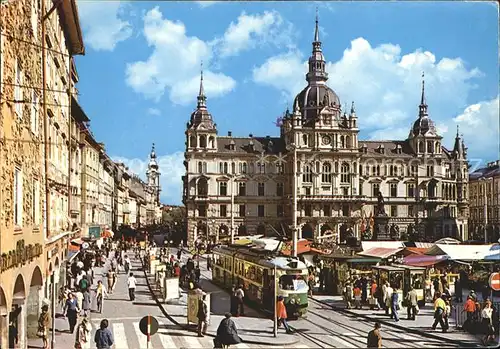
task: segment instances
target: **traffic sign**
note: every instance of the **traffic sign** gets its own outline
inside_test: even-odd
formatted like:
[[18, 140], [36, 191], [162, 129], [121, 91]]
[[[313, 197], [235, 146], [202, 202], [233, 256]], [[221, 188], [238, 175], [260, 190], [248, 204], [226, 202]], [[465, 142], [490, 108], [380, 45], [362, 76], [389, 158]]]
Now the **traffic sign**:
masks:
[[156, 318], [148, 315], [149, 316], [145, 316], [140, 320], [139, 324], [139, 328], [140, 330], [143, 334], [148, 336], [156, 334], [158, 330], [159, 326], [159, 324]]
[[489, 282], [490, 287], [495, 291], [500, 291], [500, 273], [496, 272], [490, 275]]

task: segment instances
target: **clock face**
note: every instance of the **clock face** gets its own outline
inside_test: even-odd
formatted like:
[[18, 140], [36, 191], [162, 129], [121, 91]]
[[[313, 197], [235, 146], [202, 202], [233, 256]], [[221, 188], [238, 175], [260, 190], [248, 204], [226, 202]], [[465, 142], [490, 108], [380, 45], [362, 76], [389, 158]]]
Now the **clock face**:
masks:
[[331, 142], [331, 138], [328, 136], [323, 136], [322, 141], [323, 144], [325, 145], [329, 145]]

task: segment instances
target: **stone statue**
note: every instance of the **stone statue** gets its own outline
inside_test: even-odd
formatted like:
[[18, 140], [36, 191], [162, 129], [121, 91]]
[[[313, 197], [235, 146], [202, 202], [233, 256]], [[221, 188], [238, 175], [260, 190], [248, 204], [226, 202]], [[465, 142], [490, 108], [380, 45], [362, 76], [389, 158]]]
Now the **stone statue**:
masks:
[[394, 224], [392, 224], [390, 228], [390, 235], [392, 239], [397, 240], [398, 240], [400, 236], [399, 231], [399, 227]]
[[377, 205], [377, 210], [376, 215], [379, 216], [387, 216], [386, 212], [385, 211], [385, 201], [383, 196], [381, 192], [379, 190], [377, 197], [378, 202]]

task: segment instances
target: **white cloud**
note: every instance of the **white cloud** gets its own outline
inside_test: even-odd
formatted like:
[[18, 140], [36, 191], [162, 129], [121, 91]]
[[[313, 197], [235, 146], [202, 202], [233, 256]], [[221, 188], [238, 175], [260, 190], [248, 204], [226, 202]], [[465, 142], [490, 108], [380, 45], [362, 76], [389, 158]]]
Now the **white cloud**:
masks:
[[[164, 155], [159, 155], [157, 158], [160, 173], [161, 197], [162, 202], [172, 204], [180, 204], [182, 196], [182, 182], [181, 178], [185, 173], [185, 168], [183, 164], [184, 158], [184, 152], [175, 152], [175, 153]], [[117, 156], [111, 158], [115, 161], [124, 163], [129, 169], [130, 173], [136, 174], [145, 181], [145, 175], [148, 165], [149, 159], [140, 159], [136, 158], [132, 159]]]
[[78, 10], [81, 21], [82, 28], [84, 32], [84, 43], [88, 46], [97, 51], [113, 51], [118, 43], [127, 39], [131, 36], [132, 32], [131, 24], [121, 18], [125, 4], [119, 1], [78, 1]]
[[290, 22], [285, 22], [278, 12], [274, 11], [265, 11], [261, 14], [250, 15], [244, 12], [238, 17], [236, 23], [232, 21], [222, 37], [215, 40], [213, 44], [217, 49], [222, 57], [228, 57], [237, 55], [243, 51], [252, 49], [259, 45], [263, 45], [271, 43], [276, 46], [287, 45], [291, 45], [292, 26]]
[[[399, 45], [383, 44], [373, 48], [363, 37], [351, 41], [351, 46], [344, 51], [343, 56], [338, 62], [327, 62], [327, 71], [329, 75], [328, 85], [338, 94], [343, 105], [349, 106], [354, 99], [361, 130], [368, 131], [368, 139], [391, 139], [406, 138], [410, 130], [410, 126], [417, 117], [421, 91], [421, 73], [425, 72], [426, 97], [430, 116], [444, 133], [447, 129], [442, 126], [450, 123], [467, 98], [471, 89], [476, 88], [472, 80], [483, 75], [477, 68], [468, 68], [460, 58], [442, 58], [438, 60], [433, 53], [420, 49], [407, 53], [402, 53]], [[253, 69], [253, 82], [270, 86], [282, 91], [291, 103], [298, 92], [306, 86], [305, 75], [307, 68], [306, 57], [300, 51], [294, 50], [287, 53], [271, 57], [261, 65]], [[463, 118], [472, 123], [479, 122], [470, 112]], [[450, 134], [445, 140], [447, 145], [454, 140]], [[490, 110], [495, 109], [490, 105]], [[498, 116], [498, 105], [496, 111]]]
[[[204, 65], [209, 67], [213, 56], [212, 46], [195, 36], [187, 36], [184, 24], [180, 21], [175, 22], [164, 18], [158, 7], [147, 12], [144, 18], [144, 34], [149, 46], [153, 46], [153, 52], [146, 61], [140, 61], [128, 64], [126, 71], [126, 81], [136, 92], [141, 93], [146, 97], [158, 101], [168, 88], [170, 92], [170, 101], [179, 104], [187, 104], [194, 101], [198, 91], [200, 65], [203, 60]], [[236, 83], [232, 78], [221, 73], [215, 73], [205, 69], [205, 92], [209, 97], [220, 96], [229, 92], [235, 88]]]
[[161, 111], [159, 109], [155, 108], [150, 108], [147, 110], [148, 114], [156, 116], [160, 116], [161, 115]]
[[476, 156], [480, 155], [487, 158], [479, 159], [484, 161], [497, 159], [498, 155], [500, 138], [499, 121], [499, 96], [491, 100], [482, 101], [476, 104], [466, 107], [462, 113], [452, 120], [460, 125], [459, 132], [464, 135], [464, 140], [467, 147], [471, 150], [477, 149], [477, 153], [471, 155]]
[[197, 3], [201, 8], [205, 8], [213, 5], [221, 1], [210, 1], [206, 0], [208, 1], [197, 1]]

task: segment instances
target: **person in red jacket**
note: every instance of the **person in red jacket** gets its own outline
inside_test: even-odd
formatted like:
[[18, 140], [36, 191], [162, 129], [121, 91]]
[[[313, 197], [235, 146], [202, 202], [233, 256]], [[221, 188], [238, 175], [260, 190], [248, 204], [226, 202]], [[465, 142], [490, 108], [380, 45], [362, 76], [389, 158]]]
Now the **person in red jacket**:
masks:
[[286, 309], [283, 298], [282, 296], [278, 296], [276, 304], [276, 314], [278, 322], [278, 326], [281, 323], [284, 327], [286, 331], [287, 335], [293, 333], [290, 327], [287, 322], [287, 314]]

